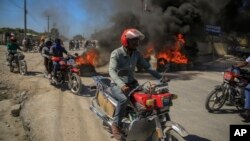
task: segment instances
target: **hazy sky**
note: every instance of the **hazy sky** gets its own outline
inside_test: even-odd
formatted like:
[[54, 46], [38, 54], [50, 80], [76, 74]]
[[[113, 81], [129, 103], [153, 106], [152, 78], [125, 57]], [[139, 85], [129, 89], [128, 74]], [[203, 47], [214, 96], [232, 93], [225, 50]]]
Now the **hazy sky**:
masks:
[[[39, 32], [44, 32], [47, 28], [47, 16], [50, 16], [50, 28], [54, 26], [59, 28], [59, 32], [69, 37], [79, 34], [83, 35], [87, 37], [96, 30], [100, 30], [100, 29], [108, 26], [110, 17], [113, 13], [111, 0], [27, 0], [27, 12], [28, 10], [27, 19], [27, 28], [29, 28]], [[0, 27], [13, 27], [24, 28], [24, 0], [0, 0]]]

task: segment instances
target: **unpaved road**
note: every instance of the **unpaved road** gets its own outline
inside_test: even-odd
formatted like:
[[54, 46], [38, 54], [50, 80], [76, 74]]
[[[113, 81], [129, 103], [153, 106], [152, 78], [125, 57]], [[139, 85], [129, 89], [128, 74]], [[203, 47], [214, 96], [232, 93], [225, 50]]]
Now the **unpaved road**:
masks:
[[[0, 79], [7, 80], [11, 83], [14, 83], [16, 88], [30, 91], [29, 99], [25, 103], [25, 105], [21, 111], [21, 116], [24, 120], [25, 127], [29, 129], [29, 139], [36, 141], [112, 141], [111, 135], [104, 130], [101, 122], [89, 109], [89, 105], [94, 93], [95, 92], [90, 90], [88, 86], [92, 84], [93, 80], [89, 77], [82, 77], [82, 81], [85, 86], [81, 96], [74, 95], [67, 90], [62, 90], [54, 87], [49, 84], [48, 80], [44, 78], [42, 72], [44, 71], [42, 59], [39, 53], [25, 53], [29, 72], [27, 76], [22, 76], [18, 74], [9, 73], [7, 65], [3, 65], [5, 61], [5, 49], [2, 45], [0, 48], [0, 60], [1, 68]], [[204, 107], [205, 98], [209, 92], [213, 89], [216, 84], [220, 84], [222, 79], [220, 72], [210, 72], [188, 71], [184, 72], [169, 73], [168, 75], [172, 80], [170, 83], [170, 91], [179, 95], [179, 97], [175, 101], [170, 113], [172, 120], [183, 125], [190, 134], [188, 138], [191, 141], [205, 141], [209, 140], [216, 141], [229, 141], [229, 124], [244, 124], [233, 107], [225, 107], [223, 112], [218, 114], [211, 114], [207, 112]], [[147, 74], [138, 74], [137, 77], [141, 82], [153, 79]], [[107, 73], [107, 66], [97, 69], [98, 72]]]

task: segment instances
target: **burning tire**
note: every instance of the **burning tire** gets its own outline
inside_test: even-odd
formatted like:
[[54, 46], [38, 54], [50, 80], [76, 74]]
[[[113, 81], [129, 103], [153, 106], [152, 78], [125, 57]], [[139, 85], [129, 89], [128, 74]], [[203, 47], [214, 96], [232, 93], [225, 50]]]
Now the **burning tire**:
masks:
[[163, 58], [159, 58], [157, 61], [157, 69], [155, 69], [159, 72], [164, 72], [166, 70], [166, 66], [168, 62], [167, 60]]
[[69, 87], [72, 93], [73, 92], [75, 94], [80, 95], [80, 93], [82, 89], [82, 85], [81, 78], [76, 74], [74, 73], [70, 76], [69, 80], [68, 84], [69, 82]]

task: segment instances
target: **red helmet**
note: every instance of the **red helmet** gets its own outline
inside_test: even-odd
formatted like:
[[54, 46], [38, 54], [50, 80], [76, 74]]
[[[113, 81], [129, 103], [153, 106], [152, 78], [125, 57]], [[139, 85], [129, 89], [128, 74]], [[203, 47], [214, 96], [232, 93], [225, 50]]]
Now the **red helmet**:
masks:
[[183, 37], [184, 39], [183, 34], [179, 33], [178, 35], [177, 33], [177, 38], [179, 39], [183, 39]]
[[139, 30], [131, 28], [132, 29], [128, 29], [124, 30], [124, 31], [121, 37], [121, 43], [125, 48], [128, 44], [128, 40], [127, 42], [128, 39], [139, 38], [141, 40], [143, 40], [145, 36], [144, 37], [144, 33], [143, 35]]

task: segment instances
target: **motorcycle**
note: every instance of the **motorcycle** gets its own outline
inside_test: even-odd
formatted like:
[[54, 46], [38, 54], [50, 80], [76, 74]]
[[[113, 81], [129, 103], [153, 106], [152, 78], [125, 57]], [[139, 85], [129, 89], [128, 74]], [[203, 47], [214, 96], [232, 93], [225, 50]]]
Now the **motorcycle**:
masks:
[[20, 74], [23, 75], [27, 74], [27, 65], [25, 60], [24, 59], [25, 57], [23, 53], [22, 52], [18, 52], [13, 54], [9, 53], [8, 58], [10, 70], [10, 72], [14, 72], [15, 69], [17, 69]]
[[79, 95], [82, 89], [82, 84], [81, 79], [79, 75], [79, 69], [78, 69], [73, 56], [68, 56], [67, 58], [59, 57], [52, 57], [51, 61], [58, 62], [60, 65], [59, 71], [58, 69], [55, 79], [56, 77], [56, 81], [52, 79], [50, 79], [50, 83], [53, 85], [57, 85], [55, 86], [61, 85], [65, 83], [67, 83], [69, 88], [72, 93]]
[[[177, 95], [169, 93], [168, 87], [167, 83], [152, 84], [148, 81], [132, 90], [127, 96], [129, 100], [129, 104], [127, 105], [125, 115], [122, 121], [121, 131], [123, 139], [130, 141], [134, 140], [139, 141], [185, 141], [184, 137], [188, 135], [187, 131], [183, 127], [177, 123], [171, 121], [169, 114], [170, 108], [172, 105], [172, 100], [177, 98]], [[94, 76], [95, 85], [96, 91], [95, 96], [92, 100], [90, 108], [103, 122], [103, 126], [111, 132], [111, 128], [113, 121], [114, 116], [117, 103], [118, 103], [116, 99], [112, 97], [112, 93], [111, 89], [112, 85], [110, 79], [100, 76]], [[146, 84], [150, 85], [145, 89]]]
[[206, 99], [205, 106], [208, 112], [212, 112], [220, 110], [224, 105], [227, 102], [225, 101], [229, 101], [232, 107], [233, 106], [237, 106], [235, 107], [239, 110], [243, 110], [245, 102], [245, 98], [244, 91], [245, 87], [248, 83], [250, 79], [249, 78], [250, 75], [248, 71], [243, 69], [235, 68], [234, 67], [230, 69], [223, 72], [223, 83], [220, 85], [215, 86], [214, 90], [208, 95]]

